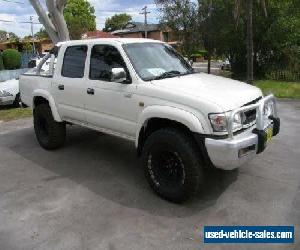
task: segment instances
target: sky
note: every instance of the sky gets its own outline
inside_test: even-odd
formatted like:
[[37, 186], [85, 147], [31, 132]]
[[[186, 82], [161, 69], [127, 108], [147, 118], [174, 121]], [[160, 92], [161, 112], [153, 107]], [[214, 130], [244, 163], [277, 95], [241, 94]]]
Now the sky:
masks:
[[[144, 16], [140, 14], [142, 8], [146, 5], [148, 6], [148, 10], [151, 12], [148, 16], [148, 23], [158, 23], [158, 18], [159, 14], [154, 3], [154, 0], [88, 0], [95, 9], [97, 29], [101, 30], [104, 26], [105, 19], [115, 14], [122, 13], [127, 13], [132, 16], [134, 21], [144, 21]], [[19, 36], [19, 37], [23, 37], [30, 34], [31, 32], [29, 23], [19, 23], [29, 21], [30, 16], [33, 16], [33, 21], [38, 23], [38, 17], [30, 4], [28, 0], [0, 0], [0, 30], [4, 30], [8, 32], [13, 32]], [[39, 24], [34, 24], [34, 33], [38, 31], [42, 26]], [[13, 22], [3, 22], [3, 20], [11, 21]], [[42, 2], [45, 0], [39, 0]], [[11, 1], [13, 2], [6, 2]]]

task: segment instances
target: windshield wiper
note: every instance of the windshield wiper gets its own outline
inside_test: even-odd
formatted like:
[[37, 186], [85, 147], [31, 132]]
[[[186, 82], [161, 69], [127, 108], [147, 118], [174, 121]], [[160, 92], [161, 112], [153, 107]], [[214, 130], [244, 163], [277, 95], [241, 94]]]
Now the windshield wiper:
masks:
[[168, 71], [163, 73], [160, 75], [156, 76], [153, 78], [151, 79], [153, 80], [157, 80], [167, 78], [174, 77], [182, 74], [181, 73], [181, 72], [174, 70], [170, 71]]

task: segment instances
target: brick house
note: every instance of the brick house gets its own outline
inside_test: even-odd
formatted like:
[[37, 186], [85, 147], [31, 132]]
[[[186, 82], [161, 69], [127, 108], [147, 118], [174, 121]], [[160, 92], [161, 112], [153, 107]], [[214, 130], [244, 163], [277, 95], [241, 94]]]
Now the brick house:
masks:
[[0, 50], [4, 50], [10, 48], [18, 50], [19, 52], [23, 52], [26, 48], [25, 47], [29, 45], [30, 47], [34, 43], [36, 50], [39, 54], [47, 52], [53, 47], [53, 45], [52, 41], [48, 38], [43, 38], [45, 39], [23, 40], [25, 39], [16, 40], [12, 40], [4, 41], [0, 42]]
[[108, 32], [106, 32], [95, 30], [97, 31], [89, 31], [85, 33], [82, 35], [82, 39], [87, 39], [104, 38], [114, 38], [119, 37]]
[[[166, 28], [162, 28], [161, 25], [157, 24], [147, 24], [146, 29], [147, 27], [147, 38], [161, 41], [166, 42], [172, 45], [176, 45], [178, 42], [175, 35], [174, 34], [171, 29]], [[112, 32], [111, 34], [121, 37], [128, 38], [145, 38], [145, 27], [144, 23], [140, 22], [129, 22], [123, 29]]]

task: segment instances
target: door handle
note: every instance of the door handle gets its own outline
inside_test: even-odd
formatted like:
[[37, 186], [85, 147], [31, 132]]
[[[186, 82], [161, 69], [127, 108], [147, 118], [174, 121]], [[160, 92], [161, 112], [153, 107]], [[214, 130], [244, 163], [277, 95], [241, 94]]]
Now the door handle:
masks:
[[87, 94], [94, 95], [94, 89], [92, 88], [87, 88]]
[[59, 91], [60, 90], [64, 90], [64, 85], [60, 84], [58, 86]]

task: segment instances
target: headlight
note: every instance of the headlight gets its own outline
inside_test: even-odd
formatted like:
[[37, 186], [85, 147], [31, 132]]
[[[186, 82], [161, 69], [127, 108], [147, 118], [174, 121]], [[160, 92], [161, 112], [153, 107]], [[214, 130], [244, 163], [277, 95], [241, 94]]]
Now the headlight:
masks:
[[14, 96], [8, 92], [4, 90], [1, 91], [0, 89], [0, 97], [3, 97]]
[[226, 132], [227, 130], [227, 118], [225, 113], [221, 113], [219, 114], [210, 114], [209, 117], [212, 127], [215, 132]]
[[263, 112], [264, 116], [268, 118], [269, 116], [273, 115], [273, 102], [269, 102], [265, 104]]
[[[212, 127], [214, 132], [227, 132], [227, 117], [230, 117], [231, 113], [232, 112], [227, 112], [229, 113], [210, 114], [209, 117]], [[243, 115], [242, 113], [238, 113], [234, 116], [233, 125], [233, 131], [236, 131], [242, 129], [243, 125]]]
[[238, 113], [236, 114], [235, 114], [233, 122], [233, 131], [236, 131], [242, 129], [243, 125], [244, 114], [242, 113]]

